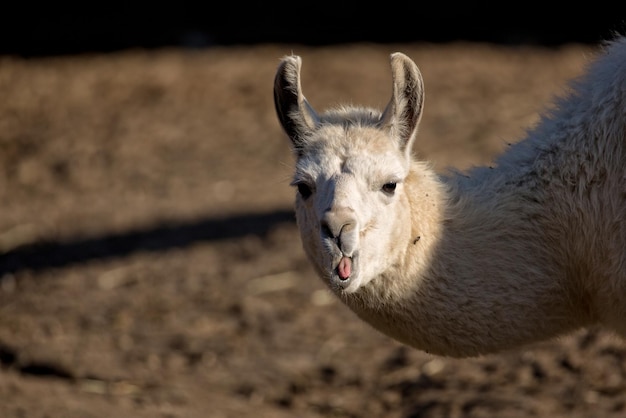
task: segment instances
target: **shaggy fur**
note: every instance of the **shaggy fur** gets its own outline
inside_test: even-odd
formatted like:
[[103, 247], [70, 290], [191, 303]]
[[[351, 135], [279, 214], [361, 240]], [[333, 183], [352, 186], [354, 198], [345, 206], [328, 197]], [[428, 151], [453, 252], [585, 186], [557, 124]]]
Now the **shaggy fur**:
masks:
[[283, 57], [276, 74], [274, 92], [277, 115], [292, 143], [296, 161], [293, 185], [297, 187], [296, 215], [305, 251], [322, 280], [357, 315], [378, 330], [410, 346], [436, 354], [461, 357], [497, 352], [552, 338], [596, 323], [626, 337], [626, 37], [608, 42], [602, 56], [590, 67], [586, 75], [572, 84], [572, 92], [561, 100], [522, 141], [512, 146], [491, 168], [477, 168], [464, 175], [437, 176], [428, 163], [416, 161], [411, 153], [424, 103], [422, 78], [416, 65], [402, 53], [391, 54], [392, 97], [385, 111], [349, 106], [317, 114], [303, 96], [300, 84], [301, 59], [294, 55]]

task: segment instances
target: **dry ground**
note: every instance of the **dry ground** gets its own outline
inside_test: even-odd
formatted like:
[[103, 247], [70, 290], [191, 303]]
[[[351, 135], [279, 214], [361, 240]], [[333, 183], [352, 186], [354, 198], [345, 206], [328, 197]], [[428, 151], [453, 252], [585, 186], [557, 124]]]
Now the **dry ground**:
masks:
[[293, 190], [288, 186], [292, 159], [287, 140], [278, 127], [272, 101], [272, 80], [279, 57], [292, 51], [304, 57], [303, 84], [308, 99], [319, 109], [343, 101], [383, 107], [390, 94], [389, 53], [401, 49], [418, 63], [426, 80], [427, 100], [416, 153], [435, 162], [437, 169], [487, 163], [509, 143], [520, 139], [552, 96], [565, 90], [566, 80], [579, 74], [596, 49], [589, 46], [571, 45], [553, 49], [461, 44], [354, 45], [314, 48], [286, 44], [187, 51], [173, 49], [24, 60], [0, 56], [0, 416], [5, 418], [204, 417], [352, 417], [626, 417], [626, 344], [596, 329], [506, 354], [462, 360], [435, 357], [402, 346], [368, 327], [328, 294], [304, 258], [292, 214]]

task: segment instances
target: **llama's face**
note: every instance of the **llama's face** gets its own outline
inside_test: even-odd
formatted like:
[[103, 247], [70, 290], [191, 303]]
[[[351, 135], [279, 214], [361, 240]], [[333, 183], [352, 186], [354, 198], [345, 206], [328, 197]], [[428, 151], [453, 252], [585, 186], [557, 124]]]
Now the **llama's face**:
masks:
[[300, 84], [301, 59], [297, 56], [284, 57], [277, 70], [274, 87], [275, 108], [281, 125], [291, 140], [297, 160], [293, 184], [298, 190], [296, 206], [297, 218], [305, 250], [320, 275], [336, 293], [353, 293], [399, 262], [398, 258], [406, 247], [410, 229], [409, 208], [403, 183], [409, 173], [410, 152], [422, 111], [423, 101], [423, 86], [421, 74], [412, 60], [399, 52], [390, 55], [392, 75], [392, 97], [384, 112], [359, 107], [343, 108], [318, 115], [303, 95]]
[[400, 237], [407, 233], [405, 225], [409, 225], [406, 204], [400, 204], [404, 197], [404, 182], [409, 170], [407, 157], [382, 130], [373, 128], [347, 128], [328, 126], [320, 129], [311, 137], [297, 162], [292, 184], [297, 188], [296, 213], [304, 248], [320, 275], [332, 289], [338, 292], [354, 292], [385, 271], [406, 243]]

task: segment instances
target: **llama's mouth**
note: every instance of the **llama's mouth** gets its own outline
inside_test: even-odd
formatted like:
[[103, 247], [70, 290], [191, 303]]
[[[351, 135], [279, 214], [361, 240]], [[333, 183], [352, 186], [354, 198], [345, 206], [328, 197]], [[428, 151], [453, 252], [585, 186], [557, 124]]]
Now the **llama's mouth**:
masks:
[[358, 288], [357, 279], [357, 257], [354, 255], [350, 257], [342, 255], [339, 261], [333, 270], [331, 277], [331, 283], [339, 289], [346, 292], [351, 292]]
[[344, 281], [349, 280], [352, 273], [352, 259], [346, 256], [342, 256], [337, 267], [337, 272], [339, 279]]

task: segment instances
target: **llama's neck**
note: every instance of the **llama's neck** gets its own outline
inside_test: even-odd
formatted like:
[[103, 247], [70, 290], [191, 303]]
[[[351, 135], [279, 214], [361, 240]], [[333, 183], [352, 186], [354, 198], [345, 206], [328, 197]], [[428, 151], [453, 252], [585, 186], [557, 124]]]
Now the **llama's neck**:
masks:
[[572, 295], [567, 293], [563, 282], [568, 274], [547, 247], [556, 244], [542, 218], [543, 205], [538, 202], [520, 202], [524, 197], [483, 181], [480, 190], [450, 186], [425, 167], [417, 165], [407, 182], [407, 193], [410, 198], [412, 222], [411, 235], [406, 237], [408, 245], [402, 258], [382, 276], [374, 280], [356, 295], [345, 295], [347, 304], [360, 316], [382, 332], [417, 348], [437, 354], [456, 356], [477, 355], [501, 350], [544, 339], [573, 329], [585, 322], [571, 307]]

